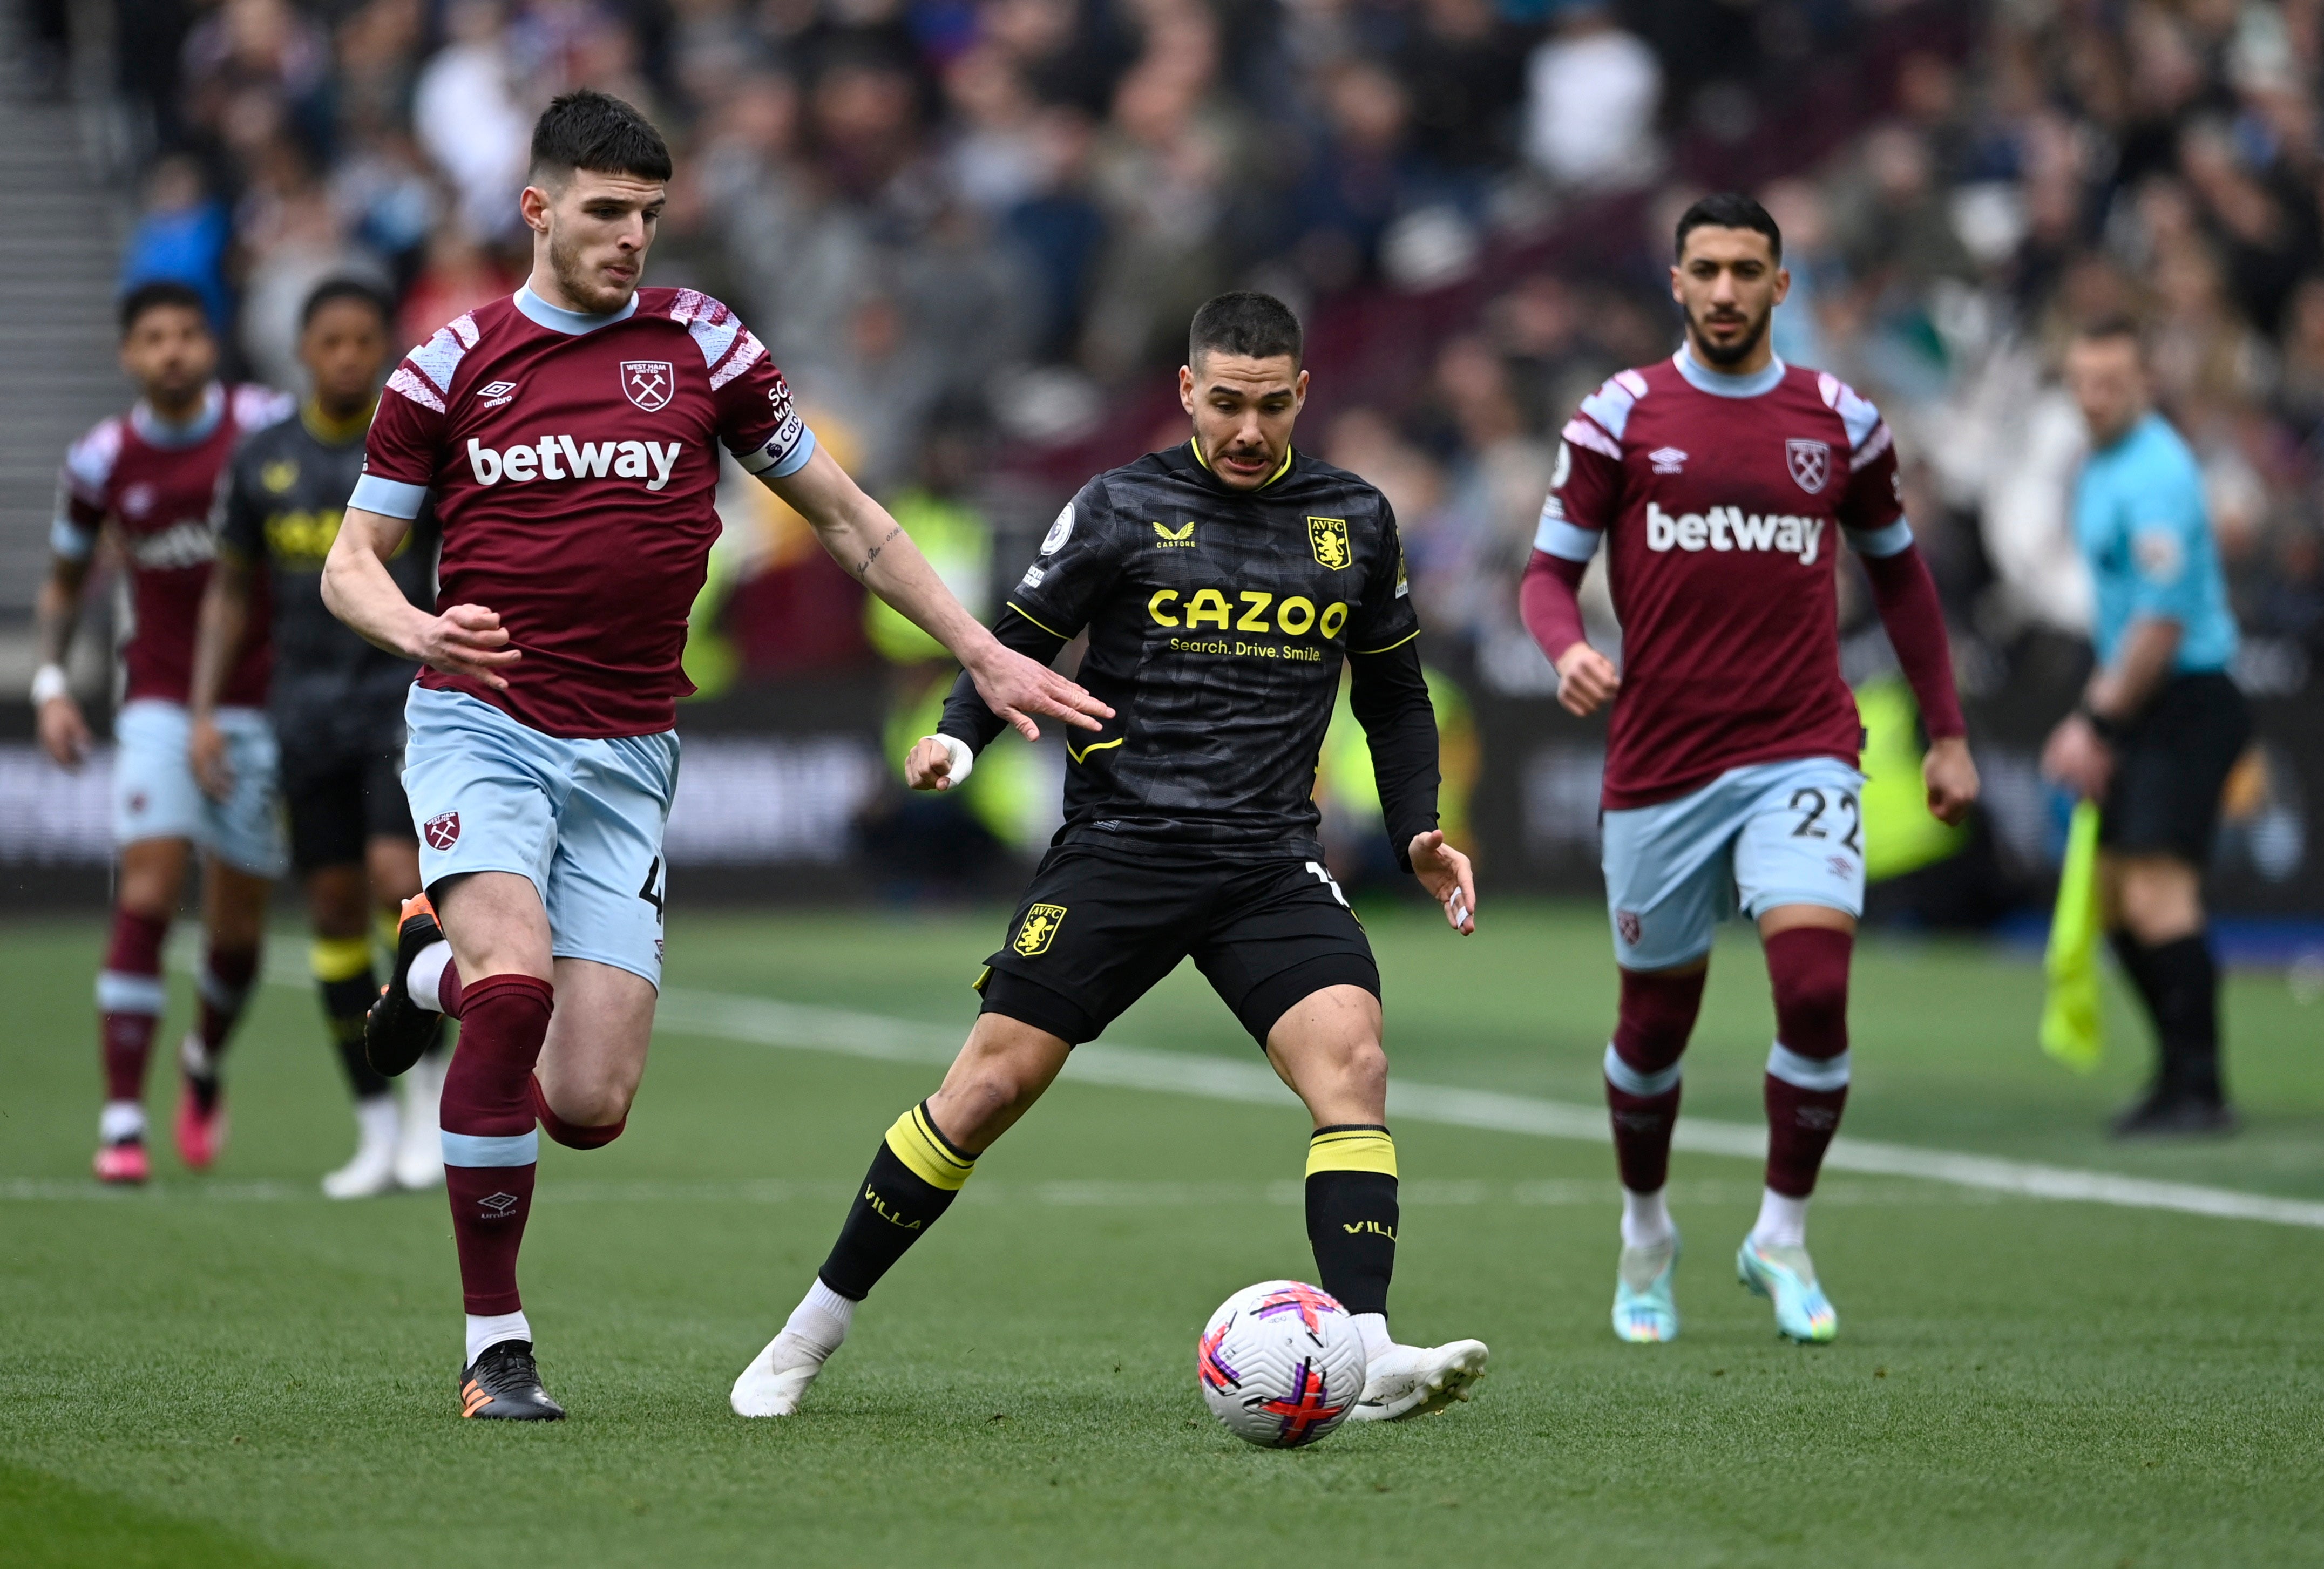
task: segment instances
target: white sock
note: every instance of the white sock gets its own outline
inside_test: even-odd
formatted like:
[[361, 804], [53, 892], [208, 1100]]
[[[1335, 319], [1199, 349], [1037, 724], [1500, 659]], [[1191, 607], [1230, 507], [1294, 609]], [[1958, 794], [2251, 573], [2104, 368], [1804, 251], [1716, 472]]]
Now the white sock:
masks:
[[1620, 1231], [1625, 1247], [1647, 1247], [1667, 1242], [1675, 1232], [1665, 1204], [1665, 1188], [1648, 1193], [1640, 1193], [1624, 1188]]
[[832, 1290], [817, 1276], [806, 1295], [786, 1322], [784, 1333], [791, 1334], [826, 1358], [843, 1343], [851, 1327], [853, 1314], [857, 1303]]
[[427, 1011], [442, 1012], [438, 987], [443, 972], [453, 957], [447, 942], [440, 940], [424, 948], [415, 958], [407, 973], [407, 991], [415, 1003]]
[[144, 1109], [139, 1101], [108, 1101], [103, 1107], [100, 1117], [100, 1140], [108, 1144], [143, 1137], [146, 1128]]
[[1750, 1241], [1765, 1246], [1803, 1247], [1805, 1224], [1809, 1200], [1804, 1197], [1790, 1197], [1767, 1188], [1764, 1193], [1759, 1214], [1750, 1234]]
[[447, 1061], [441, 1055], [430, 1054], [419, 1059], [403, 1076], [403, 1093], [407, 1114], [413, 1121], [433, 1128], [438, 1122], [441, 1086]]
[[361, 1100], [355, 1103], [354, 1110], [359, 1131], [359, 1154], [376, 1149], [392, 1149], [400, 1139], [401, 1121], [396, 1100], [392, 1093]]
[[1360, 1314], [1352, 1315], [1352, 1320], [1361, 1337], [1368, 1362], [1378, 1360], [1395, 1344], [1389, 1334], [1387, 1317], [1384, 1314]]
[[466, 1315], [466, 1361], [472, 1365], [483, 1351], [495, 1344], [509, 1341], [531, 1341], [533, 1336], [525, 1315], [521, 1310], [511, 1314], [489, 1315]]

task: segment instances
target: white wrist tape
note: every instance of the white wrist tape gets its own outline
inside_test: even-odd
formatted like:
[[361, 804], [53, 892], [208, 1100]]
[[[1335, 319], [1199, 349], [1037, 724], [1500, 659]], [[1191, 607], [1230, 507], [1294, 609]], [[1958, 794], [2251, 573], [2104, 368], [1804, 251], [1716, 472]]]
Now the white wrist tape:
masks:
[[921, 738], [937, 742], [945, 747], [949, 759], [949, 771], [947, 777], [951, 785], [955, 787], [965, 781], [973, 771], [975, 760], [974, 752], [959, 738], [945, 734], [937, 734]]
[[32, 706], [37, 709], [51, 699], [68, 696], [69, 692], [69, 678], [65, 669], [58, 664], [51, 663], [41, 666], [34, 674], [30, 689], [30, 697]]

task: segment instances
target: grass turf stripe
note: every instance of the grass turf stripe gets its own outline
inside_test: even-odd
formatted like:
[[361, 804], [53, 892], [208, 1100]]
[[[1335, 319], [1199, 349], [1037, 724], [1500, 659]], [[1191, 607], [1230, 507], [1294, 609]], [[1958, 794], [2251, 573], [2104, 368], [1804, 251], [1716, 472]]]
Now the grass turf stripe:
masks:
[[[2091, 1203], [2324, 1230], [2324, 1203], [1844, 1137], [1834, 1140], [1823, 1164], [1827, 1171], [1914, 1178], [1975, 1190], [2043, 1200]], [[656, 1028], [662, 1032], [893, 1062], [948, 1065], [957, 1054], [963, 1036], [954, 1025], [686, 988], [664, 988], [660, 994]], [[1256, 1062], [1094, 1042], [1076, 1048], [1062, 1077], [1073, 1082], [1243, 1103], [1281, 1105], [1289, 1093], [1270, 1069]], [[1390, 1080], [1388, 1116], [1519, 1135], [1603, 1143], [1610, 1138], [1603, 1109], [1526, 1096]], [[1759, 1161], [1766, 1155], [1764, 1126], [1684, 1117], [1674, 1131], [1674, 1149]], [[267, 981], [303, 988], [312, 983], [300, 965], [269, 962]]]
[[[1097, 1178], [982, 1183], [964, 1193], [962, 1204], [1006, 1207], [1117, 1208], [1187, 1208], [1224, 1205], [1303, 1206], [1304, 1181], [1147, 1181]], [[536, 1194], [535, 1205], [636, 1204], [845, 1204], [854, 1186], [836, 1179], [646, 1179], [559, 1181]], [[198, 1178], [164, 1178], [134, 1189], [102, 1186], [88, 1178], [0, 1178], [0, 1203], [97, 1203], [119, 1204], [341, 1203], [325, 1198], [313, 1183], [286, 1179], [206, 1180]], [[1413, 1179], [1400, 1185], [1400, 1202], [1406, 1206], [1614, 1207], [1617, 1191], [1610, 1179], [1568, 1178], [1518, 1181]], [[1875, 1207], [1961, 1203], [1961, 1196], [1922, 1181], [1824, 1184], [1815, 1196], [1819, 1205]], [[1667, 1192], [1674, 1203], [1751, 1206], [1761, 1195], [1757, 1182], [1709, 1179], [1674, 1182]], [[409, 1195], [414, 1201], [432, 1204], [436, 1192]], [[1985, 1202], [2003, 1202], [2003, 1195], [1986, 1195]]]
[[[1826, 1170], [1914, 1178], [2028, 1198], [2078, 1202], [2324, 1229], [2324, 1203], [1842, 1137], [1835, 1140], [1824, 1161]], [[657, 1026], [668, 1032], [890, 1061], [949, 1064], [960, 1047], [958, 1028], [835, 1009], [672, 987], [662, 992]], [[1074, 1082], [1252, 1103], [1281, 1104], [1289, 1094], [1271, 1070], [1258, 1063], [1095, 1042], [1075, 1048], [1062, 1078]], [[1388, 1116], [1521, 1135], [1603, 1143], [1609, 1140], [1604, 1110], [1569, 1103], [1390, 1079]], [[1673, 1143], [1682, 1150], [1757, 1160], [1766, 1157], [1765, 1127], [1695, 1118], [1680, 1121]]]

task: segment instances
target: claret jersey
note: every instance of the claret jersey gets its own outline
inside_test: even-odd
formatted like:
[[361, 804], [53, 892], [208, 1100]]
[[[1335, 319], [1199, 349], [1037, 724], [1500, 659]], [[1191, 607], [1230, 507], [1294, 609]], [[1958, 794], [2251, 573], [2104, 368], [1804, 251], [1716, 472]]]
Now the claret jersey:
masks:
[[[133, 628], [123, 650], [126, 701], [152, 698], [183, 704], [189, 700], [193, 648], [200, 605], [216, 549], [209, 517], [218, 481], [241, 436], [284, 418], [293, 408], [288, 396], [262, 386], [211, 384], [199, 414], [180, 428], [164, 424], [142, 401], [128, 414], [104, 420], [70, 448], [63, 466], [51, 549], [67, 558], [86, 559], [94, 552], [102, 528], [110, 520], [131, 571]], [[229, 672], [220, 700], [229, 706], [260, 706], [266, 702], [271, 658], [262, 620]]]
[[714, 503], [723, 444], [749, 472], [780, 478], [806, 466], [816, 445], [761, 343], [722, 304], [692, 290], [641, 289], [622, 310], [594, 318], [550, 307], [528, 289], [456, 318], [409, 355], [390, 379], [367, 439], [365, 467], [348, 504], [391, 516], [411, 518], [431, 499], [441, 532], [438, 605], [478, 605], [499, 614], [523, 659], [505, 670], [507, 691], [427, 668], [420, 685], [463, 691], [552, 736], [588, 739], [653, 734], [673, 728], [677, 699], [692, 690], [680, 669], [687, 618], [721, 526]]
[[1564, 428], [1555, 478], [1536, 546], [1567, 560], [1586, 560], [1605, 539], [1614, 605], [1623, 628], [1622, 683], [1611, 715], [1603, 799], [1609, 809], [1629, 809], [1686, 793], [1734, 767], [1821, 755], [1857, 764], [1862, 742], [1858, 714], [1840, 667], [1835, 566], [1842, 539], [1876, 554], [1890, 554], [1908, 541], [1890, 432], [1874, 407], [1833, 376], [1775, 362], [1756, 376], [1728, 376], [1702, 368], [1683, 347], [1674, 359], [1619, 373], [1587, 399]]
[[[1294, 450], [1274, 479], [1253, 492], [1237, 491], [1215, 479], [1191, 441], [1093, 478], [1060, 514], [1008, 602], [1016, 614], [1063, 641], [1087, 628], [1090, 642], [1076, 679], [1117, 712], [1100, 733], [1066, 728], [1065, 826], [1060, 840], [1319, 857], [1314, 771], [1347, 657], [1398, 651], [1419, 635], [1393, 513], [1379, 491], [1353, 475]], [[999, 727], [964, 682], [945, 711], [944, 732], [981, 746]], [[1430, 747], [1427, 801], [1433, 824], [1434, 771]]]

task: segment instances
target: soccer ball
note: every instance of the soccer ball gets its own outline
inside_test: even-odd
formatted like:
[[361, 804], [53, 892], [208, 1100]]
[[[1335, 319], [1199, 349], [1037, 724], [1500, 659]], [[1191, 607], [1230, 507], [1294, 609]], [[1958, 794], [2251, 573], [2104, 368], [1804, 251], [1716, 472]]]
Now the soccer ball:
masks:
[[1362, 1392], [1367, 1361], [1361, 1337], [1351, 1317], [1336, 1299], [1311, 1285], [1286, 1278], [1257, 1284], [1233, 1295], [1213, 1313], [1197, 1344], [1198, 1389], [1213, 1415], [1234, 1435], [1258, 1446], [1299, 1448], [1324, 1437], [1343, 1421]]

